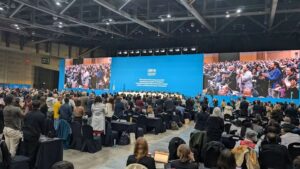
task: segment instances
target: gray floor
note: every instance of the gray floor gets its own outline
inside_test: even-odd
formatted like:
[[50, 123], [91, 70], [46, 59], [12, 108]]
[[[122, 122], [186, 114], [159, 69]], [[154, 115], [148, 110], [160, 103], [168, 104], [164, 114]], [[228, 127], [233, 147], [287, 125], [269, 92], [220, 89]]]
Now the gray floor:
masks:
[[[68, 150], [64, 151], [64, 160], [72, 162], [75, 166], [75, 169], [121, 169], [125, 168], [126, 162], [128, 155], [132, 154], [135, 139], [133, 134], [131, 134], [131, 140], [132, 140], [131, 144], [127, 146], [105, 147], [100, 151], [94, 154], [85, 153], [74, 150]], [[168, 144], [170, 140], [174, 137], [179, 137], [183, 138], [187, 143], [188, 141], [190, 132], [193, 131], [194, 124], [188, 124], [190, 125], [185, 125], [177, 131], [173, 131], [169, 130], [166, 132], [158, 135], [150, 134], [144, 135], [149, 144], [150, 152], [152, 153], [157, 150], [168, 152]]]

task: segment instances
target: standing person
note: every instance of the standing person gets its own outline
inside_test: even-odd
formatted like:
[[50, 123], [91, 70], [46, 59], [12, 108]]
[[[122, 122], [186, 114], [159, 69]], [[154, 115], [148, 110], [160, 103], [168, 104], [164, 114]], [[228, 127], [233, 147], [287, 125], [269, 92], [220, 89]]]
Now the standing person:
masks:
[[57, 101], [54, 103], [53, 108], [53, 114], [54, 124], [54, 128], [57, 129], [58, 127], [59, 112], [61, 105], [62, 101], [62, 97], [60, 96], [58, 96]]
[[207, 136], [208, 142], [213, 141], [220, 141], [222, 133], [223, 133], [224, 129], [224, 120], [222, 118], [221, 109], [219, 107], [215, 107], [213, 111], [213, 113], [208, 119], [206, 125]]
[[291, 78], [290, 79], [290, 86], [287, 90], [286, 93], [286, 97], [292, 99], [298, 99], [299, 97], [299, 91], [297, 87], [297, 78], [295, 77]]
[[118, 96], [116, 99], [114, 110], [114, 116], [118, 117], [119, 118], [123, 116], [124, 109], [125, 111], [124, 105], [121, 101], [121, 98]]
[[79, 122], [81, 125], [82, 121], [82, 118], [85, 114], [84, 108], [81, 106], [81, 101], [79, 100], [75, 100], [75, 108], [73, 112], [73, 120]]
[[243, 97], [241, 102], [240, 105], [240, 110], [241, 116], [246, 117], [244, 116], [248, 116], [248, 111], [249, 103], [246, 99], [246, 97]]
[[153, 158], [148, 155], [149, 151], [148, 148], [148, 144], [146, 140], [142, 137], [141, 137], [136, 140], [136, 141], [134, 149], [134, 154], [129, 156], [127, 160], [127, 166], [131, 164], [137, 163], [143, 165], [149, 169], [156, 169], [155, 162]]
[[247, 90], [252, 90], [253, 88], [252, 80], [252, 76], [253, 76], [251, 71], [249, 69], [247, 65], [243, 65], [242, 72], [239, 76], [240, 78], [241, 83], [240, 85], [241, 93], [243, 93]]
[[114, 100], [111, 96], [110, 98], [109, 96], [108, 101], [106, 104], [106, 119], [109, 121], [113, 120], [112, 119], [113, 114], [114, 116]]
[[278, 62], [274, 62], [269, 65], [269, 69], [270, 69], [268, 73], [263, 73], [262, 75], [267, 78], [270, 82], [271, 86], [272, 89], [276, 88], [276, 84], [277, 85], [280, 83], [282, 75], [282, 71], [280, 69], [279, 64]]
[[53, 113], [53, 108], [54, 104], [58, 101], [57, 100], [54, 96], [53, 98], [53, 94], [50, 92], [48, 95], [47, 100], [46, 98], [46, 103], [48, 107], [49, 116], [50, 114], [52, 117]]
[[202, 107], [202, 108], [201, 112], [197, 113], [196, 116], [196, 120], [195, 129], [197, 130], [204, 131], [206, 127], [207, 120], [209, 117], [209, 115], [206, 110], [207, 109], [206, 107]]
[[32, 108], [33, 110], [27, 114], [26, 115], [24, 119], [24, 125], [22, 129], [23, 133], [24, 141], [24, 155], [29, 157], [30, 159], [30, 168], [33, 168], [35, 163], [39, 141], [40, 135], [43, 133], [44, 129], [44, 125], [46, 117], [39, 109], [40, 105], [40, 101], [36, 100], [35, 99], [32, 103]]
[[69, 98], [66, 97], [64, 100], [64, 104], [60, 107], [59, 112], [59, 118], [65, 120], [70, 123], [71, 123], [72, 119], [72, 109], [70, 104], [69, 103]]
[[6, 144], [9, 151], [12, 157], [14, 157], [16, 153], [17, 148], [20, 140], [22, 138], [21, 127], [22, 120], [25, 115], [19, 107], [16, 107], [12, 105], [13, 103], [13, 96], [11, 95], [9, 95], [4, 98], [4, 101], [6, 105], [3, 111], [4, 123], [4, 128], [3, 132], [5, 139]]
[[92, 106], [91, 111], [92, 109], [92, 121], [91, 126], [93, 127], [94, 133], [94, 134], [98, 135], [102, 133], [101, 132], [105, 131], [105, 120], [106, 108], [105, 104], [102, 103], [102, 100], [100, 96], [96, 96], [94, 103]]

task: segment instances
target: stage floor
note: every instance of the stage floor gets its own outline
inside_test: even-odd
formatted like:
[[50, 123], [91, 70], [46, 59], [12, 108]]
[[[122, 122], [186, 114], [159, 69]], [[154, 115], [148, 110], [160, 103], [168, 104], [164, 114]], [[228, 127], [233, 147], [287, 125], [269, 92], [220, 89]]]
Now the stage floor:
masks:
[[[100, 151], [94, 154], [85, 153], [74, 150], [68, 150], [64, 151], [64, 160], [69, 161], [74, 163], [75, 169], [121, 169], [125, 168], [127, 159], [128, 156], [133, 153], [133, 149], [135, 140], [134, 138], [134, 134], [131, 134], [131, 144], [126, 146], [105, 147]], [[151, 153], [157, 150], [168, 152], [168, 144], [170, 140], [174, 137], [180, 137], [188, 143], [190, 133], [194, 130], [194, 124], [192, 121], [189, 125], [185, 125], [177, 131], [167, 130], [167, 132], [158, 135], [150, 134], [146, 134], [145, 137], [149, 144], [149, 148]]]

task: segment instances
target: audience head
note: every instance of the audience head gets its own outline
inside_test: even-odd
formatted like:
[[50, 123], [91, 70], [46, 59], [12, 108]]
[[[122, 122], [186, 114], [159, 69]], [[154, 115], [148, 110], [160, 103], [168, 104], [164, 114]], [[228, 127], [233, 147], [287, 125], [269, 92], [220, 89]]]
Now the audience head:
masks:
[[77, 107], [81, 106], [81, 102], [78, 98], [76, 101], [75, 99], [75, 106]]
[[268, 143], [273, 144], [278, 144], [279, 142], [280, 141], [276, 138], [278, 138], [276, 134], [271, 132], [269, 132], [268, 134], [267, 132], [266, 138], [268, 142]]
[[69, 102], [69, 98], [67, 96], [64, 100], [65, 104], [68, 104]]
[[281, 133], [283, 134], [287, 133], [291, 133], [295, 127], [291, 124], [283, 124], [281, 129]]
[[222, 117], [221, 109], [219, 107], [215, 107], [213, 110], [212, 116], [217, 117], [223, 118]]
[[93, 102], [97, 103], [101, 103], [102, 102], [102, 98], [100, 96], [96, 96], [95, 99], [95, 101]]
[[222, 151], [219, 156], [217, 163], [218, 169], [236, 169], [236, 162], [234, 154], [230, 151], [230, 150], [226, 149]]
[[294, 159], [293, 164], [293, 169], [300, 169], [300, 156], [298, 156]]
[[193, 161], [192, 154], [191, 150], [190, 150], [189, 146], [188, 146], [185, 144], [181, 144], [177, 149], [177, 156], [178, 156], [180, 161], [184, 163], [188, 162]]
[[32, 109], [35, 110], [39, 110], [41, 102], [38, 100], [33, 100], [32, 103]]
[[5, 105], [11, 105], [13, 103], [13, 99], [14, 99], [13, 95], [9, 94], [11, 95], [7, 95], [4, 99]]
[[53, 169], [74, 169], [74, 165], [70, 162], [66, 161], [61, 161], [56, 163], [50, 168]]
[[134, 149], [134, 154], [136, 158], [137, 159], [139, 160], [144, 157], [148, 155], [148, 144], [145, 138], [141, 137], [139, 137], [136, 141]]
[[257, 142], [257, 134], [258, 136], [257, 132], [256, 132], [252, 130], [248, 130], [246, 133], [245, 138], [252, 141], [253, 142]]

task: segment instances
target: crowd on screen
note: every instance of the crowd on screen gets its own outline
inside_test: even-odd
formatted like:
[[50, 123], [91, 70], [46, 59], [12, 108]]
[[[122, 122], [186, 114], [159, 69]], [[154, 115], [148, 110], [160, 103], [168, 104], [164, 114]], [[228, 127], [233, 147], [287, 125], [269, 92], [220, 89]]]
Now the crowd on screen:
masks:
[[[90, 126], [94, 132], [94, 136], [103, 135], [108, 135], [106, 124], [116, 119], [121, 119], [129, 114], [162, 118], [161, 114], [170, 116], [171, 121], [164, 121], [171, 124], [171, 129], [175, 125], [179, 126], [185, 123], [185, 118], [195, 121], [195, 130], [191, 135], [188, 143], [177, 137], [170, 140], [168, 167], [178, 169], [198, 169], [199, 165], [213, 169], [235, 169], [239, 167], [243, 169], [250, 168], [255, 169], [264, 168], [287, 169], [291, 168], [300, 169], [300, 154], [293, 154], [292, 146], [300, 144], [300, 127], [299, 123], [300, 107], [293, 103], [263, 103], [258, 100], [252, 103], [243, 98], [228, 102], [215, 100], [209, 104], [207, 97], [199, 96], [192, 98], [186, 98], [176, 94], [139, 92], [132, 93], [108, 94], [96, 95], [92, 93], [68, 91], [60, 92], [53, 90], [21, 89], [0, 89], [0, 133], [3, 133], [5, 141], [12, 157], [16, 155], [19, 142], [23, 137], [24, 155], [30, 157], [31, 168], [36, 157], [37, 142], [42, 134], [54, 138], [59, 124], [69, 125], [74, 122]], [[128, 168], [137, 166], [152, 169], [156, 169], [153, 154], [150, 154], [146, 138], [141, 137], [136, 140], [133, 154], [128, 157], [127, 164]], [[62, 161], [54, 165], [53, 169], [64, 167], [68, 169], [75, 168], [71, 163]], [[52, 127], [46, 127], [45, 123], [50, 121]], [[277, 158], [281, 159], [270, 163], [270, 159]], [[235, 141], [232, 136], [237, 137]]]
[[110, 64], [95, 64], [91, 65], [79, 64], [81, 65], [76, 65], [66, 66], [65, 69], [65, 88], [78, 88], [103, 89], [107, 89], [109, 88], [110, 74]]
[[298, 82], [299, 76], [300, 58], [294, 58], [290, 59], [286, 58], [278, 60], [259, 60], [246, 62], [240, 61], [224, 62], [205, 64], [204, 69], [204, 86], [206, 90], [207, 94], [224, 95], [235, 95], [244, 96], [263, 97], [282, 98], [286, 98], [299, 99], [299, 86]]

